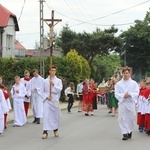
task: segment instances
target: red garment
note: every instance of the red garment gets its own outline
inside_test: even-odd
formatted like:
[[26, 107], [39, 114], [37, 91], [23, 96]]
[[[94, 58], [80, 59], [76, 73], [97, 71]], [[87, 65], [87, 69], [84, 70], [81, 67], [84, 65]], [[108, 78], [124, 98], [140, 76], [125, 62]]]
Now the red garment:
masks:
[[4, 115], [4, 127], [6, 127], [7, 123], [7, 116], [9, 115], [5, 114]]
[[26, 117], [28, 115], [29, 103], [30, 102], [24, 102], [24, 106]]
[[30, 78], [24, 78], [24, 80], [29, 81], [30, 81]]
[[144, 127], [145, 125], [145, 130], [148, 131], [150, 130], [150, 114], [147, 114], [146, 112], [145, 117], [145, 123]]
[[3, 89], [3, 93], [6, 100], [9, 98], [9, 94], [5, 91]]
[[90, 86], [87, 86], [86, 83], [83, 87], [83, 111], [86, 112], [92, 112], [93, 110], [93, 101], [92, 96], [93, 98], [92, 90]]
[[[137, 125], [142, 126], [144, 126], [145, 122], [145, 115], [140, 113], [141, 112], [138, 112], [137, 117]], [[145, 88], [141, 88], [139, 94], [139, 96], [143, 96], [143, 94], [146, 93], [144, 92], [148, 90]]]
[[[146, 113], [145, 116], [145, 126], [144, 124], [146, 131], [149, 131], [150, 129], [150, 114], [148, 113]], [[148, 89], [144, 92], [144, 96], [148, 101], [148, 98], [150, 94], [150, 89]]]
[[137, 125], [142, 126], [144, 127], [145, 123], [145, 114], [140, 115], [142, 114], [139, 112], [138, 111], [137, 118]]

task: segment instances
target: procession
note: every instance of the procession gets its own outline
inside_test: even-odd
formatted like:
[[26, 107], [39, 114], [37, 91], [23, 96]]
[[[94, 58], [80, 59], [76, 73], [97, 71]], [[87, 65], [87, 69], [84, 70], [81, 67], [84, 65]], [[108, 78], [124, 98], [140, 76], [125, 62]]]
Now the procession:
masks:
[[[137, 130], [146, 134], [150, 136], [150, 105], [149, 101], [150, 97], [150, 79], [142, 80], [138, 83], [131, 79], [130, 69], [125, 67], [122, 71], [122, 77], [119, 81], [117, 77], [113, 77], [104, 82], [104, 81], [98, 85], [93, 79], [80, 80], [76, 87], [73, 82], [68, 83], [68, 87], [64, 91], [65, 96], [65, 100], [68, 105], [66, 109], [68, 114], [72, 114], [71, 110], [74, 102], [76, 99], [78, 102], [78, 113], [82, 113], [86, 116], [94, 116], [94, 111], [98, 109], [98, 103], [107, 107], [108, 113], [113, 117], [118, 116], [118, 121], [122, 136], [122, 140], [127, 140], [132, 138], [132, 133], [136, 122], [139, 127]], [[55, 137], [59, 137], [59, 133], [58, 130], [60, 125], [61, 111], [59, 105], [59, 101], [63, 87], [61, 79], [57, 78], [56, 75], [57, 67], [53, 66], [49, 71], [50, 75], [45, 79], [40, 76], [37, 69], [32, 70], [33, 78], [30, 78], [30, 72], [27, 70], [24, 71], [24, 77], [15, 76], [14, 80], [15, 83], [9, 92], [3, 83], [3, 79], [1, 75], [0, 77], [1, 113], [0, 127], [0, 131], [1, 135], [5, 134], [5, 130], [7, 130], [7, 117], [12, 107], [10, 103], [10, 97], [13, 101], [13, 105], [14, 117], [13, 127], [22, 127], [27, 123], [27, 119], [29, 107], [32, 107], [33, 117], [34, 117], [33, 122], [35, 124], [40, 124], [42, 119], [43, 132], [42, 139], [48, 139], [48, 131], [53, 131]]]
[[110, 0], [101, 1], [97, 0], [90, 1], [56, 0], [41, 0], [37, 1], [15, 0], [11, 1], [1, 0], [0, 5], [0, 106], [0, 148], [6, 150], [47, 150], [51, 149], [58, 150], [80, 150], [84, 149], [89, 150], [125, 150], [129, 149], [142, 150], [147, 150], [149, 146], [150, 130], [150, 33], [150, 9], [148, 4], [150, 0], [128, 0], [115, 2]]

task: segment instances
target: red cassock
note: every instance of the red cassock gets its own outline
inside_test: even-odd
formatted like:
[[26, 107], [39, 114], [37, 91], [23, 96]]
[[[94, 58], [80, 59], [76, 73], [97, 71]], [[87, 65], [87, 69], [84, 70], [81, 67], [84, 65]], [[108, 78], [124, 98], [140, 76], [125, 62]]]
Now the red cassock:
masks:
[[82, 101], [83, 107], [83, 111], [86, 112], [92, 112], [93, 110], [93, 95], [91, 87], [89, 87], [85, 84], [83, 87], [83, 103]]
[[[9, 93], [8, 95], [7, 89], [8, 88], [4, 87], [3, 92], [5, 99], [6, 101], [9, 97]], [[6, 114], [8, 113], [4, 114], [4, 127], [6, 127], [7, 117], [8, 114]]]
[[[24, 101], [24, 106], [26, 117], [28, 115], [29, 103], [29, 102]], [[30, 81], [30, 78], [24, 78], [25, 81]]]
[[[137, 117], [137, 124], [140, 126], [144, 126], [145, 122], [145, 114], [141, 114], [141, 112], [138, 112]], [[147, 89], [146, 88], [142, 89], [144, 88], [141, 88], [139, 94], [139, 96], [143, 96], [143, 95]]]
[[[148, 108], [149, 109], [149, 113], [147, 113], [145, 114], [145, 125], [144, 124], [146, 131], [149, 131], [150, 130], [150, 108]], [[144, 96], [146, 99], [149, 100], [149, 103], [150, 103], [150, 89], [148, 89], [144, 92]], [[150, 105], [150, 104], [147, 104]], [[150, 106], [149, 107], [150, 107]]]
[[4, 96], [6, 100], [9, 98], [9, 94], [7, 92], [3, 91]]

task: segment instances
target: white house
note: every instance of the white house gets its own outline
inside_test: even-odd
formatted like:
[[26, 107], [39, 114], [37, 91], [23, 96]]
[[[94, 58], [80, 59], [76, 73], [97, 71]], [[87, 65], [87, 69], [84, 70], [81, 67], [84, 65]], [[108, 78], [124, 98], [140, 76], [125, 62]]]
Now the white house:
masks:
[[14, 14], [7, 9], [3, 6], [0, 3], [0, 57], [7, 58], [5, 57], [10, 57], [14, 58], [15, 56], [15, 43], [16, 31], [19, 31], [19, 27], [17, 19], [15, 14]]

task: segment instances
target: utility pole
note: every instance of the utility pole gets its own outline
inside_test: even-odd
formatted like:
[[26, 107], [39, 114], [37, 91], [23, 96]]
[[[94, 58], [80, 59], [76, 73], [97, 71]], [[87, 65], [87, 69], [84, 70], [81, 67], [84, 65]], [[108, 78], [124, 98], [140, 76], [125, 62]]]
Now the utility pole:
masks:
[[44, 51], [44, 32], [43, 17], [43, 2], [45, 1], [41, 0], [40, 1], [40, 74], [43, 78], [45, 74], [44, 65], [44, 55], [43, 57]]
[[[51, 19], [44, 19], [44, 20], [49, 27], [50, 29], [50, 38], [49, 36], [50, 40], [50, 70], [52, 66], [52, 59], [53, 49], [53, 45], [54, 31], [54, 26], [58, 23], [62, 21], [61, 19], [54, 19], [54, 10], [52, 10]], [[51, 96], [51, 85], [50, 87], [50, 98]], [[50, 78], [51, 80], [51, 76], [50, 74]], [[50, 22], [52, 23], [47, 23]]]

